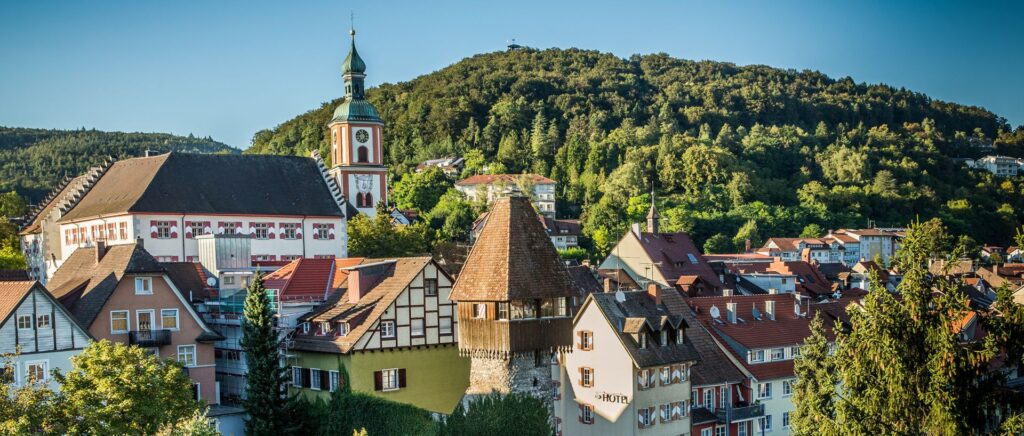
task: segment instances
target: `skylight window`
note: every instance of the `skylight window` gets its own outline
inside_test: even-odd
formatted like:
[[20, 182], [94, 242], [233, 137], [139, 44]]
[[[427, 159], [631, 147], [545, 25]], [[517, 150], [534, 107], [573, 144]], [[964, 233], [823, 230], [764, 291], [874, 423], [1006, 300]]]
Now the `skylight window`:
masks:
[[690, 253], [687, 253], [687, 256], [690, 262], [695, 265], [698, 264], [698, 261], [694, 254]]

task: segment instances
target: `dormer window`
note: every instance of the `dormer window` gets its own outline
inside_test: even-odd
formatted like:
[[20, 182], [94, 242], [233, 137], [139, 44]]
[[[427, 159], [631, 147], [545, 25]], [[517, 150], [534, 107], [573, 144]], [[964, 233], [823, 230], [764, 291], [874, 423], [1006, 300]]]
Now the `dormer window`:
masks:
[[320, 335], [324, 335], [328, 334], [331, 330], [330, 323], [328, 322], [320, 322], [319, 325], [320, 331]]
[[338, 327], [336, 333], [337, 336], [346, 336], [349, 332], [349, 324], [346, 322], [340, 322], [342, 323], [338, 323]]
[[679, 344], [683, 344], [685, 341], [685, 333], [684, 328], [677, 329], [676, 343]]
[[640, 332], [639, 335], [638, 339], [639, 343], [639, 347], [642, 349], [646, 349], [647, 347], [647, 340], [646, 335], [642, 332]]
[[308, 334], [310, 329], [310, 323], [308, 322], [304, 322], [302, 325], [302, 330], [304, 334]]
[[666, 346], [669, 344], [668, 339], [668, 330], [664, 329], [660, 331], [661, 335], [661, 344], [662, 346]]

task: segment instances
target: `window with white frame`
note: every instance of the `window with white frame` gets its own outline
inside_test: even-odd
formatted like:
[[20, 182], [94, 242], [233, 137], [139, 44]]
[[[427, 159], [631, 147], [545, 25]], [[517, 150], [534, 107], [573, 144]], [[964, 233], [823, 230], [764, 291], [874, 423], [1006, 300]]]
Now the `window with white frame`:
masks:
[[179, 326], [178, 309], [161, 309], [161, 328], [169, 330], [178, 330]]
[[453, 330], [452, 323], [452, 318], [448, 317], [440, 317], [439, 320], [439, 334], [451, 334]]
[[34, 361], [30, 362], [26, 362], [24, 374], [26, 384], [37, 382], [45, 382], [48, 378], [48, 361]]
[[718, 436], [726, 436], [726, 432], [727, 428], [728, 427], [719, 425], [715, 427], [715, 435]]
[[757, 387], [757, 399], [763, 399], [770, 398], [772, 395], [772, 385], [770, 381], [765, 383], [759, 383]]
[[127, 223], [125, 222], [120, 222], [118, 225], [120, 239], [123, 240], [128, 240]]
[[18, 315], [17, 320], [17, 327], [21, 330], [25, 330], [32, 329], [32, 315]]
[[321, 390], [321, 370], [314, 368], [310, 368], [310, 378], [311, 382], [310, 385], [311, 389], [316, 390]]
[[580, 387], [593, 387], [594, 377], [594, 369], [589, 367], [580, 367]]
[[703, 393], [704, 393], [704, 407], [709, 410], [714, 411], [715, 407], [714, 396], [714, 392], [713, 388], [706, 388]]
[[296, 387], [302, 387], [302, 367], [292, 366], [292, 385]]
[[765, 358], [765, 350], [751, 350], [749, 353], [749, 361], [753, 363], [764, 362]]
[[646, 408], [642, 408], [638, 410], [638, 423], [640, 428], [645, 428], [654, 424], [656, 417], [653, 406]]
[[795, 379], [793, 380], [785, 380], [782, 382], [783, 396], [788, 396], [792, 394], [793, 390], [793, 385], [795, 381]]
[[794, 359], [798, 357], [800, 357], [800, 347], [798, 346], [795, 346], [791, 347], [791, 354]]
[[475, 303], [473, 306], [473, 310], [474, 318], [479, 319], [486, 319], [486, 304], [482, 303]]
[[712, 436], [713, 432], [713, 429], [711, 428], [705, 428], [701, 430], [701, 436]]
[[51, 314], [42, 314], [37, 316], [36, 321], [36, 325], [37, 329], [51, 328]]
[[719, 388], [719, 408], [726, 408], [728, 399], [728, 389], [725, 385]]
[[415, 318], [410, 320], [410, 332], [411, 336], [416, 337], [420, 337], [425, 335], [424, 320], [423, 318]]
[[201, 221], [189, 221], [189, 227], [194, 238], [195, 237], [207, 234], [206, 233], [206, 223]]
[[775, 348], [771, 350], [771, 358], [773, 361], [784, 360], [785, 358], [785, 348]]
[[579, 342], [578, 348], [585, 351], [593, 350], [593, 332], [588, 330], [581, 330], [578, 332]]
[[269, 239], [270, 229], [270, 223], [253, 223], [252, 225], [255, 231], [254, 236], [255, 239]]
[[192, 367], [196, 365], [196, 345], [179, 345], [177, 348], [177, 361], [186, 367]]
[[772, 415], [765, 415], [759, 419], [759, 425], [760, 429], [764, 432], [770, 432], [772, 429]]
[[337, 335], [340, 336], [346, 336], [349, 332], [350, 327], [349, 323], [345, 322], [340, 322], [339, 324], [338, 322]]
[[129, 326], [129, 311], [125, 310], [110, 311], [110, 325], [112, 334], [123, 333], [127, 333]]
[[580, 414], [579, 419], [581, 423], [588, 424], [594, 424], [594, 414], [593, 405], [587, 404], [580, 404], [579, 409]]
[[743, 422], [738, 424], [737, 425], [737, 436], [748, 436], [748, 422]]
[[298, 234], [297, 230], [299, 225], [295, 223], [283, 223], [280, 224], [282, 232], [282, 239], [287, 239], [291, 240], [298, 239]]
[[223, 229], [223, 234], [228, 235], [233, 235], [238, 234], [239, 223], [235, 222], [222, 222], [221, 225]]
[[156, 235], [156, 239], [171, 239], [171, 229], [173, 225], [173, 221], [155, 221]]
[[382, 391], [391, 391], [398, 390], [400, 385], [399, 382], [399, 369], [385, 369], [381, 371], [382, 379]]
[[395, 338], [395, 325], [394, 321], [380, 321], [380, 332], [382, 338]]
[[340, 373], [337, 371], [329, 371], [329, 384], [330, 382], [329, 391], [334, 392], [338, 390], [340, 383]]
[[136, 277], [135, 280], [135, 295], [153, 295], [152, 279], [151, 277]]
[[330, 235], [329, 228], [326, 224], [321, 224], [318, 226], [314, 226], [314, 231], [317, 239], [321, 240], [325, 240], [330, 239]]

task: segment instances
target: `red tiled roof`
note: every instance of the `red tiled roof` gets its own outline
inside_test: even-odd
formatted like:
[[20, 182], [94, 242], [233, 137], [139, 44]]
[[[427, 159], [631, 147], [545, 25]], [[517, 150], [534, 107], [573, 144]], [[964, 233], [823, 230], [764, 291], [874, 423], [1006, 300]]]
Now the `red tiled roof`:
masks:
[[314, 299], [324, 300], [329, 296], [330, 292], [341, 287], [347, 277], [347, 272], [340, 270], [342, 268], [359, 264], [363, 259], [359, 258], [334, 259], [306, 258], [300, 258], [292, 261], [281, 268], [267, 275], [264, 279], [264, 286], [268, 289], [279, 289], [279, 296], [282, 300], [295, 299], [309, 300]]
[[764, 248], [767, 248], [769, 243], [774, 242], [779, 249], [786, 251], [797, 251], [801, 242], [803, 242], [809, 245], [828, 245], [827, 241], [817, 238], [771, 238], [765, 243]]
[[0, 281], [0, 322], [4, 321], [31, 290], [36, 282], [34, 281]]
[[725, 261], [737, 261], [741, 260], [758, 261], [763, 261], [772, 260], [772, 256], [760, 253], [738, 253], [734, 254], [704, 254], [703, 256], [708, 262]]
[[535, 174], [487, 174], [483, 175], [474, 175], [455, 183], [459, 186], [470, 186], [484, 184], [491, 184], [499, 181], [507, 183], [514, 183], [524, 176], [529, 177], [533, 183], [540, 184], [555, 184], [555, 181], [546, 177]]
[[638, 235], [632, 234], [638, 238], [649, 259], [653, 262], [669, 283], [675, 282], [681, 275], [698, 275], [704, 283], [714, 288], [721, 288], [723, 285], [689, 236], [684, 232], [670, 233], [654, 233], [642, 232]]

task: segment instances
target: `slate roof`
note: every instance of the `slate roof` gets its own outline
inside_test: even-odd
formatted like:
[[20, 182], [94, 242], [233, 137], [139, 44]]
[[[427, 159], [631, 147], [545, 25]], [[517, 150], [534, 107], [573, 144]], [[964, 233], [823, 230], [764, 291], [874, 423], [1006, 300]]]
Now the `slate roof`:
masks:
[[544, 216], [541, 216], [540, 219], [544, 226], [550, 236], [578, 236], [582, 235], [581, 226], [579, 220], [571, 219], [556, 219]]
[[112, 245], [99, 262], [96, 262], [96, 247], [85, 247], [76, 249], [54, 274], [48, 285], [53, 295], [85, 326], [90, 326], [124, 275], [131, 273], [162, 273], [166, 271], [150, 254], [136, 244]]
[[598, 293], [603, 292], [603, 286], [595, 277], [593, 271], [587, 266], [579, 265], [566, 268], [573, 282], [576, 287], [581, 297], [591, 293]]
[[494, 204], [452, 290], [451, 299], [457, 301], [502, 301], [575, 296], [575, 290], [565, 266], [544, 229], [527, 197], [513, 196], [496, 199]]
[[514, 184], [523, 176], [529, 177], [535, 184], [555, 184], [556, 181], [546, 177], [535, 174], [485, 174], [483, 175], [474, 175], [454, 183], [458, 186], [471, 186], [483, 184], [491, 184], [499, 181], [510, 184]]
[[689, 326], [686, 332], [688, 339], [700, 356], [700, 361], [691, 370], [691, 382], [693, 386], [702, 386], [742, 382], [745, 378], [741, 371], [736, 367], [722, 349], [718, 347], [711, 335], [697, 319], [691, 308], [678, 293], [665, 293], [662, 298], [663, 303], [674, 313], [680, 313]]
[[[702, 255], [688, 234], [682, 232], [672, 233], [656, 233], [642, 232], [638, 235], [631, 233], [634, 237], [638, 238], [641, 246], [652, 261], [669, 283], [675, 283], [681, 275], [697, 275], [707, 285], [717, 289], [723, 287], [722, 283]], [[691, 262], [690, 255], [698, 262], [696, 263]]]
[[209, 297], [216, 292], [215, 288], [211, 287], [206, 283], [208, 276], [201, 264], [194, 262], [164, 262], [162, 264], [171, 280], [173, 281], [183, 295], [193, 303], [203, 302]]
[[[317, 336], [313, 334], [296, 334], [293, 349], [304, 351], [311, 351], [335, 353], [348, 353], [352, 348], [425, 267], [433, 261], [429, 256], [391, 259], [359, 259], [359, 265], [368, 265], [383, 262], [393, 262], [386, 273], [386, 277], [374, 286], [354, 304], [349, 301], [347, 285], [343, 291], [333, 293], [326, 302], [309, 313], [300, 317], [300, 321], [321, 322], [349, 322], [350, 332], [345, 336], [340, 337], [330, 336]], [[444, 273], [442, 268], [437, 266], [438, 270]]]
[[[646, 291], [612, 292], [591, 294], [588, 298], [604, 315], [614, 329], [618, 330], [621, 342], [636, 365], [641, 368], [678, 363], [700, 361], [701, 357], [688, 338], [682, 345], [670, 340], [668, 345], [660, 345], [657, 340], [651, 340], [646, 348], [640, 348], [632, 334], [646, 329], [656, 333], [666, 324], [669, 328], [689, 327], [681, 313], [672, 313], [665, 304], [658, 305]], [[617, 296], [621, 296], [624, 301], [618, 301]], [[658, 338], [657, 334], [652, 334], [652, 338]], [[665, 292], [675, 292], [673, 289]], [[691, 328], [685, 328], [688, 333]]]
[[78, 204], [58, 221], [65, 222], [91, 218], [99, 215], [132, 212], [169, 213], [313, 216], [343, 217], [314, 159], [293, 156], [196, 154], [171, 152], [163, 155], [122, 160], [114, 163], [95, 184]]

